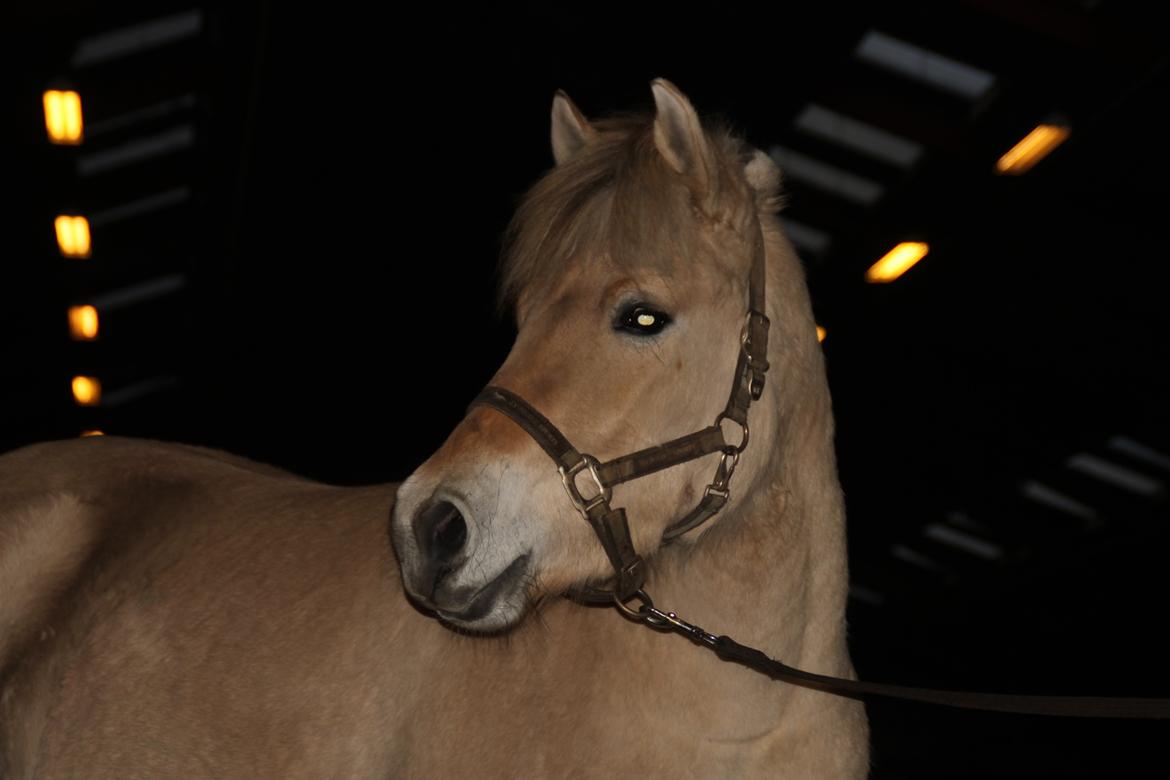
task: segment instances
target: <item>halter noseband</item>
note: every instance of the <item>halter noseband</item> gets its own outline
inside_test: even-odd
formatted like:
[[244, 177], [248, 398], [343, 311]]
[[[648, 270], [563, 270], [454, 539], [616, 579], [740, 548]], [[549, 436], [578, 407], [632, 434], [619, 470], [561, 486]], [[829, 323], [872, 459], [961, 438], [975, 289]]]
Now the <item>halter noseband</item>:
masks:
[[[739, 458], [748, 445], [747, 408], [762, 395], [766, 375], [769, 319], [765, 316], [765, 268], [763, 236], [757, 221], [756, 240], [749, 280], [749, 307], [740, 340], [740, 347], [731, 391], [727, 404], [711, 426], [681, 437], [601, 463], [591, 455], [579, 452], [552, 422], [521, 397], [506, 388], [487, 386], [470, 406], [487, 405], [503, 413], [525, 430], [556, 464], [570, 500], [596, 533], [616, 573], [611, 591], [587, 587], [581, 595], [589, 601], [627, 601], [642, 588], [645, 576], [643, 559], [634, 548], [624, 507], [610, 508], [613, 486], [717, 452], [722, 453], [714, 477], [696, 508], [664, 530], [663, 542], [669, 541], [703, 524], [721, 510], [730, 498], [729, 483]], [[726, 419], [740, 425], [743, 435], [738, 445], [727, 444], [720, 424]], [[583, 496], [576, 482], [582, 472], [587, 473], [596, 492]]]

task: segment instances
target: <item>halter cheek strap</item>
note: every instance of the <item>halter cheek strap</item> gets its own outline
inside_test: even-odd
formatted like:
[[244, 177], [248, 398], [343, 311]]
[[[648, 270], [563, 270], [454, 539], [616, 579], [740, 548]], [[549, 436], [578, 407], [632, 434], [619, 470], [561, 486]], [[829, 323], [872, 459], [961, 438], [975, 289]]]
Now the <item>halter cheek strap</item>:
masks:
[[[488, 386], [470, 405], [486, 405], [508, 416], [530, 435], [556, 464], [569, 498], [596, 534], [615, 572], [612, 591], [588, 587], [581, 595], [587, 600], [625, 602], [635, 595], [645, 582], [644, 561], [634, 548], [624, 508], [610, 508], [613, 486], [718, 452], [721, 457], [714, 477], [695, 508], [664, 531], [662, 541], [667, 542], [705, 523], [725, 506], [730, 497], [729, 482], [749, 437], [747, 417], [750, 404], [761, 396], [768, 367], [767, 354], [769, 321], [765, 314], [765, 269], [763, 240], [757, 224], [756, 243], [749, 280], [749, 309], [742, 332], [732, 388], [726, 405], [713, 424], [693, 433], [601, 463], [591, 455], [579, 452], [552, 422], [516, 393], [501, 387]], [[726, 441], [721, 423], [727, 419], [741, 427], [741, 440], [733, 446]], [[584, 472], [593, 486], [583, 494], [577, 480]]]

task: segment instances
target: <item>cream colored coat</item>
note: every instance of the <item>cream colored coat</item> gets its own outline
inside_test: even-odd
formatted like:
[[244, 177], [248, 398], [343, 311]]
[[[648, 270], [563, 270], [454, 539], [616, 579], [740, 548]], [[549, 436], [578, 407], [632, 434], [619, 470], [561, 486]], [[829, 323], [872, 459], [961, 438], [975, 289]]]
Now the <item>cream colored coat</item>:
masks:
[[[317, 484], [225, 454], [192, 447], [108, 437], [39, 445], [0, 457], [0, 778], [290, 777], [863, 777], [867, 770], [867, 724], [859, 703], [779, 684], [674, 637], [624, 621], [613, 609], [586, 607], [558, 597], [568, 586], [605, 575], [606, 562], [591, 532], [567, 502], [551, 462], [510, 420], [482, 407], [402, 487], [340, 488]], [[761, 154], [744, 158], [730, 136], [705, 132], [682, 93], [658, 80], [653, 123], [588, 123], [563, 95], [553, 102], [555, 169], [520, 211], [510, 284], [521, 329], [516, 345], [493, 382], [515, 389], [554, 420], [578, 446], [604, 459], [707, 425], [726, 400], [744, 308], [749, 220], [760, 218], [766, 235], [773, 365], [764, 397], [751, 411], [751, 443], [735, 478], [732, 503], [711, 525], [659, 550], [660, 532], [695, 500], [712, 473], [717, 455], [616, 489], [614, 504], [628, 507], [638, 549], [650, 557], [649, 589], [658, 605], [812, 672], [850, 676], [843, 615], [847, 585], [842, 502], [833, 460], [830, 404], [801, 270], [772, 213], [777, 173]], [[684, 262], [624, 262], [578, 236], [539, 256], [564, 263], [555, 274], [521, 257], [533, 234], [554, 230], [540, 208], [581, 190], [568, 179], [603, 165], [663, 177], [650, 192], [673, 186], [675, 200], [621, 200], [624, 179], [596, 183], [612, 219], [659, 217], [689, 254]], [[523, 552], [528, 565], [484, 616], [456, 631], [415, 606], [422, 555], [411, 533], [421, 508], [438, 495], [457, 499], [468, 523], [461, 566], [447, 576], [474, 592]], [[608, 327], [613, 309], [632, 294], [653, 298], [675, 321], [654, 341], [636, 342]]]

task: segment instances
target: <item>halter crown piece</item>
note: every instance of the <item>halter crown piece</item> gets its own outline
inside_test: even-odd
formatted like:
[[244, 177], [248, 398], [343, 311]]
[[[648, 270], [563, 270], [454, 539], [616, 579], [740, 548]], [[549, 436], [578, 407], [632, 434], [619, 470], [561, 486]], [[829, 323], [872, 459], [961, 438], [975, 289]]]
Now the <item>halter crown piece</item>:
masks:
[[[749, 307], [743, 328], [731, 392], [725, 408], [710, 426], [687, 435], [601, 463], [591, 455], [579, 452], [551, 421], [520, 396], [502, 387], [488, 386], [470, 405], [485, 405], [500, 411], [522, 427], [555, 462], [570, 500], [596, 533], [615, 571], [611, 589], [588, 587], [580, 594], [586, 601], [616, 601], [620, 606], [640, 591], [645, 580], [644, 561], [634, 548], [624, 507], [611, 508], [612, 487], [719, 451], [720, 458], [715, 475], [696, 508], [664, 530], [663, 539], [666, 543], [706, 522], [723, 508], [730, 498], [729, 482], [749, 439], [748, 410], [751, 403], [761, 397], [768, 368], [767, 356], [769, 320], [764, 313], [766, 273], [763, 236], [757, 220], [752, 265], [749, 278]], [[727, 443], [721, 424], [726, 419], [741, 427], [741, 440], [736, 444]], [[585, 472], [593, 486], [586, 496], [578, 486], [578, 477]]]

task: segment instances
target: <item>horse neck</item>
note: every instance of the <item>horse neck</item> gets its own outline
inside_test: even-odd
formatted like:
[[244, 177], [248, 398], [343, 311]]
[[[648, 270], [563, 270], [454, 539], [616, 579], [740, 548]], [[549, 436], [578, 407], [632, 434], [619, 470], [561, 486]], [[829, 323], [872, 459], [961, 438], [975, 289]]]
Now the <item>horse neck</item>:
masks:
[[[844, 640], [844, 610], [848, 584], [843, 503], [833, 450], [831, 406], [820, 351], [814, 344], [801, 363], [785, 376], [784, 367], [773, 376], [762, 400], [752, 407], [752, 456], [763, 458], [749, 483], [732, 486], [734, 500], [699, 538], [662, 551], [655, 564], [652, 595], [662, 608], [669, 609], [715, 633], [725, 633], [790, 661], [810, 663], [820, 671], [837, 674], [849, 672]], [[773, 295], [769, 313], [774, 323], [782, 323]], [[780, 288], [784, 281], [768, 279], [772, 291]]]

